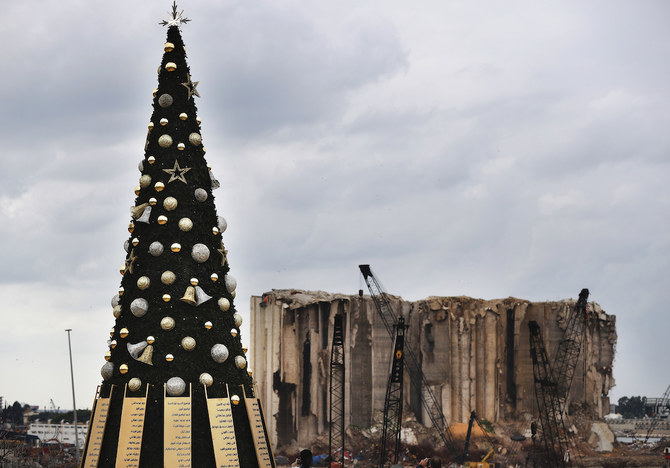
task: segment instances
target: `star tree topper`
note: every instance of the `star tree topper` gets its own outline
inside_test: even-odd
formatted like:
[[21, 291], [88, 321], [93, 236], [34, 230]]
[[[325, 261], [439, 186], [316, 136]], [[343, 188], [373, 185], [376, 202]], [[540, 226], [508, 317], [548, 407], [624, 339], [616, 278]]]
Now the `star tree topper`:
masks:
[[190, 21], [190, 19], [183, 16], [183, 9], [181, 12], [177, 12], [177, 7], [176, 2], [174, 0], [171, 13], [167, 13], [170, 15], [169, 20], [164, 20], [159, 23], [164, 26], [175, 26], [179, 27], [184, 24]]

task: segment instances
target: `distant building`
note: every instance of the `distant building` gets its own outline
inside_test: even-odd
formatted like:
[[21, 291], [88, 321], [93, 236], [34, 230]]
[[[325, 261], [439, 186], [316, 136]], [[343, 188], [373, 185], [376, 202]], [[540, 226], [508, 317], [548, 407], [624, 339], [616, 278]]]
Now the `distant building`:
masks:
[[[63, 422], [57, 424], [37, 422], [29, 424], [28, 435], [33, 435], [38, 437], [42, 445], [50, 443], [58, 442], [65, 445], [75, 445], [75, 431], [74, 424]], [[77, 423], [78, 440], [80, 449], [83, 449], [87, 433], [88, 423]]]

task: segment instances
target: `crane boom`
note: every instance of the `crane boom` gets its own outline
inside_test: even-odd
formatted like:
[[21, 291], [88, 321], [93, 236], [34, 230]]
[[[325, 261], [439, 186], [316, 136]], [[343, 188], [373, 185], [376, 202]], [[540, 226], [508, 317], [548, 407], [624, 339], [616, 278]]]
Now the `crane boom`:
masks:
[[330, 370], [330, 408], [329, 419], [330, 423], [329, 430], [329, 454], [332, 461], [339, 461], [342, 467], [345, 467], [344, 451], [345, 434], [344, 415], [344, 397], [345, 375], [344, 342], [344, 329], [343, 324], [344, 318], [343, 314], [337, 314], [334, 319], [333, 335], [333, 339], [331, 347]]
[[392, 463], [398, 463], [398, 459], [400, 448], [400, 441], [402, 417], [404, 340], [405, 338], [405, 323], [402, 316], [398, 321], [395, 327], [394, 349], [391, 361], [391, 365], [385, 398], [379, 468], [385, 468], [387, 459], [390, 453], [392, 453]]
[[[411, 380], [412, 384], [419, 395], [423, 406], [430, 419], [432, 424], [437, 429], [446, 448], [455, 453], [455, 445], [440, 403], [431, 388], [407, 339], [405, 339], [406, 346], [404, 363], [410, 374], [419, 378]], [[372, 272], [369, 265], [358, 265], [378, 312], [391, 338], [394, 336], [394, 325], [397, 321], [396, 315], [386, 294]]]

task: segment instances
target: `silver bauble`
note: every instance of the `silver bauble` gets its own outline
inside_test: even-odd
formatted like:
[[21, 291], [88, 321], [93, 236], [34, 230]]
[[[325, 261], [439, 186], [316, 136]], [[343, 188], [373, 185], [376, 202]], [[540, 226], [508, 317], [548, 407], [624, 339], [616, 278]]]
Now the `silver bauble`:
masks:
[[175, 326], [175, 321], [172, 317], [166, 316], [161, 319], [160, 325], [162, 329], [167, 331], [172, 330]]
[[189, 141], [192, 145], [197, 146], [199, 146], [202, 142], [202, 138], [200, 134], [195, 132], [194, 132], [189, 135]]
[[143, 172], [144, 168], [144, 162], [142, 159], [138, 164], [138, 170], [141, 172]]
[[164, 249], [163, 245], [159, 242], [155, 241], [150, 244], [149, 248], [149, 252], [152, 256], [156, 257], [161, 255], [163, 253]]
[[230, 306], [230, 301], [226, 298], [223, 297], [218, 300], [218, 305], [221, 311], [225, 312], [229, 310]]
[[195, 191], [195, 197], [197, 201], [202, 202], [206, 201], [208, 197], [207, 191], [205, 189], [201, 188], [197, 188]]
[[178, 201], [173, 197], [168, 197], [164, 200], [163, 204], [164, 208], [168, 211], [172, 211], [177, 208], [178, 204]]
[[170, 285], [173, 284], [176, 279], [176, 275], [171, 271], [167, 270], [168, 271], [163, 272], [161, 276], [161, 282], [166, 285]]
[[183, 349], [187, 351], [191, 351], [195, 349], [196, 343], [195, 339], [189, 336], [185, 337], [181, 340], [181, 345]]
[[110, 379], [113, 375], [114, 369], [114, 365], [113, 363], [108, 361], [102, 366], [101, 370], [101, 374], [104, 380], [106, 380]]
[[246, 365], [246, 360], [243, 356], [239, 356], [239, 355], [235, 357], [235, 364], [239, 369], [243, 369]]
[[227, 228], [227, 222], [224, 217], [218, 215], [217, 220], [218, 227], [221, 233], [225, 232]]
[[118, 305], [113, 308], [113, 315], [115, 318], [119, 318], [121, 315], [121, 307], [122, 306]]
[[129, 253], [129, 249], [130, 243], [127, 239], [124, 243], [124, 250], [128, 253]]
[[205, 244], [199, 243], [193, 246], [192, 250], [191, 255], [194, 260], [199, 263], [203, 263], [209, 259], [210, 253], [209, 248]]
[[159, 97], [158, 101], [159, 105], [163, 108], [166, 108], [172, 105], [173, 101], [173, 99], [171, 95], [167, 94], [163, 94]]
[[146, 276], [141, 276], [137, 281], [137, 287], [141, 290], [146, 290], [150, 285], [150, 278]]
[[132, 377], [128, 383], [128, 387], [131, 391], [135, 391], [139, 390], [142, 384], [141, 380], [139, 378], [135, 377], [133, 379]]
[[237, 286], [237, 282], [235, 278], [231, 275], [230, 274], [226, 274], [224, 278], [225, 285], [227, 290], [231, 293], [235, 290]]
[[115, 295], [114, 295], [111, 301], [111, 303], [112, 307], [116, 307], [118, 304], [119, 306], [120, 296], [121, 295], [117, 294]]
[[147, 300], [143, 298], [137, 298], [131, 302], [130, 309], [132, 314], [137, 317], [141, 317], [145, 315], [148, 310], [149, 304]]
[[159, 145], [163, 148], [167, 148], [171, 146], [173, 142], [173, 140], [171, 136], [167, 134], [164, 134], [159, 137], [158, 141]]
[[239, 328], [242, 324], [243, 323], [243, 319], [242, 317], [239, 313], [235, 313], [233, 316], [235, 326]]
[[183, 394], [186, 389], [186, 383], [182, 378], [178, 377], [172, 377], [167, 381], [166, 386], [167, 390], [167, 394], [171, 396], [179, 396]]
[[210, 374], [206, 373], [202, 373], [199, 377], [199, 382], [204, 385], [208, 387], [212, 385], [213, 383], [213, 378]]
[[178, 223], [179, 229], [184, 232], [186, 232], [190, 231], [193, 227], [193, 223], [191, 219], [184, 217], [186, 218], [181, 218]]
[[141, 188], [145, 188], [150, 186], [152, 180], [150, 175], [146, 174], [145, 174], [141, 176], [139, 180], [139, 184]]
[[221, 344], [215, 344], [211, 349], [211, 355], [214, 361], [218, 363], [222, 363], [225, 362], [229, 355], [228, 349], [225, 345]]

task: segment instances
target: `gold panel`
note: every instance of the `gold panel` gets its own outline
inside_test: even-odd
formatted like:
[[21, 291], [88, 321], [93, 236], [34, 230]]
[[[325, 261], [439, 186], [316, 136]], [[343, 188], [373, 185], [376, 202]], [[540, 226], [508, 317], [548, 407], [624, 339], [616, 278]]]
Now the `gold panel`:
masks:
[[165, 394], [164, 399], [164, 467], [169, 468], [191, 468], [191, 397], [169, 397]]
[[116, 468], [138, 468], [139, 466], [146, 407], [147, 397], [127, 397], [124, 390], [124, 395], [116, 461]]
[[265, 427], [261, 405], [259, 399], [251, 397], [247, 397], [246, 392], [243, 387], [244, 398], [257, 457], [259, 468], [274, 468], [275, 466], [272, 453], [267, 440]]
[[83, 468], [97, 468], [107, 419], [111, 396], [114, 388], [112, 387], [109, 398], [100, 398], [100, 386], [98, 386], [93, 408], [93, 414], [89, 424], [89, 428], [87, 433], [87, 437]]
[[[239, 460], [231, 403], [229, 398], [207, 398], [207, 403], [211, 433], [214, 450], [215, 460], [217, 468], [239, 468]], [[207, 395], [206, 390], [205, 386], [205, 395]]]

